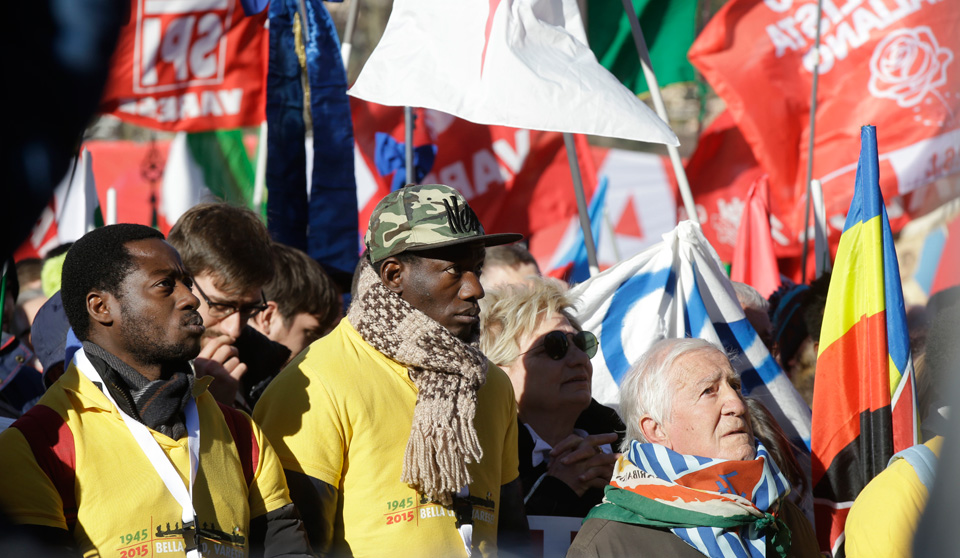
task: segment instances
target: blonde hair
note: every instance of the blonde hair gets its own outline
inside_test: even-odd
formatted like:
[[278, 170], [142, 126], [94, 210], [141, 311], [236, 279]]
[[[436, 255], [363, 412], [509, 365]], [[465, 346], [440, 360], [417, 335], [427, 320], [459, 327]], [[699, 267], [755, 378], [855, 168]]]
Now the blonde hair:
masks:
[[489, 360], [498, 365], [509, 365], [519, 357], [520, 351], [519, 340], [525, 335], [535, 330], [546, 317], [553, 315], [563, 315], [577, 331], [582, 329], [579, 323], [570, 311], [576, 301], [568, 292], [566, 284], [556, 279], [540, 277], [531, 277], [529, 284], [504, 285], [488, 291], [480, 301], [481, 309], [481, 328], [480, 347]]

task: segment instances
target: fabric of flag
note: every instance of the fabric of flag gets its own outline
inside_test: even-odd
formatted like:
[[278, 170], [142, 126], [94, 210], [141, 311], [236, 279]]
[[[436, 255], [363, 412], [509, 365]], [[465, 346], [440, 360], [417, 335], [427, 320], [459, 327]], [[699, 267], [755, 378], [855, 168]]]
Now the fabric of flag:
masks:
[[[694, 81], [694, 69], [685, 56], [695, 38], [696, 0], [677, 0], [667, 1], [645, 0], [633, 0], [632, 5], [639, 21], [658, 83], [661, 87], [675, 83]], [[591, 48], [600, 63], [613, 74], [627, 87], [638, 95], [649, 92], [649, 88], [643, 75], [629, 20], [621, 0], [591, 0], [587, 5], [587, 34]]]
[[[704, 234], [724, 262], [731, 263], [749, 188], [764, 172], [729, 111], [723, 111], [703, 132], [685, 168], [698, 209]], [[795, 227], [796, 211], [805, 211], [805, 191], [799, 194], [788, 189], [770, 188], [771, 233], [781, 274], [799, 283], [802, 248], [802, 227]], [[926, 215], [960, 196], [960, 180], [941, 180], [935, 185], [918, 189], [902, 196], [887, 200], [891, 227], [895, 235], [914, 219]], [[854, 191], [849, 186], [826, 191], [826, 214], [829, 233], [828, 239], [832, 255], [836, 252], [846, 213]], [[678, 204], [678, 219], [687, 218], [682, 204]], [[807, 267], [809, 279], [813, 280], [814, 266], [810, 260]], [[808, 252], [814, 254], [814, 244], [811, 239]]]
[[[936, 257], [936, 263], [929, 266], [934, 269], [926, 294], [932, 295], [944, 290], [960, 285], [960, 216], [955, 216], [951, 222], [939, 229], [939, 235], [943, 241], [939, 243], [939, 255], [930, 254], [932, 260]], [[936, 248], [931, 247], [931, 252], [936, 252]], [[927, 251], [925, 246], [924, 255]]]
[[254, 169], [246, 148], [241, 130], [225, 130], [221, 131], [192, 134], [179, 132], [170, 144], [162, 179], [162, 196], [159, 205], [160, 212], [171, 226], [185, 212], [198, 203], [205, 202], [222, 201], [249, 208], [259, 213], [258, 208], [253, 207], [253, 193]]
[[[518, 232], [529, 238], [538, 231], [560, 222], [565, 223], [578, 213], [562, 134], [477, 124], [435, 110], [415, 109], [416, 123], [413, 141], [416, 152], [436, 149], [436, 155], [428, 173], [421, 178], [421, 183], [442, 183], [457, 189], [469, 203], [488, 233]], [[394, 165], [383, 165], [381, 150], [387, 135], [399, 144], [404, 138], [404, 119], [402, 107], [383, 106], [353, 98], [351, 102], [356, 132], [358, 202], [360, 209], [360, 231], [364, 232], [374, 205], [396, 185], [396, 173], [406, 171]], [[583, 136], [574, 135], [586, 196], [590, 199], [596, 187], [593, 154]]]
[[741, 375], [744, 394], [757, 398], [771, 411], [790, 439], [803, 451], [810, 446], [810, 410], [766, 348], [758, 335], [747, 320], [721, 263], [697, 225], [684, 220], [672, 231], [664, 235], [662, 242], [635, 256], [616, 265], [572, 289], [572, 294], [579, 299], [575, 314], [585, 330], [594, 331], [600, 342], [600, 350], [593, 360], [593, 397], [605, 405], [619, 406], [619, 384], [630, 368], [656, 341], [666, 338], [698, 337], [716, 343], [733, 355], [732, 363]]
[[377, 171], [381, 176], [393, 175], [390, 190], [395, 191], [409, 182], [421, 184], [423, 179], [432, 169], [438, 147], [431, 144], [413, 147], [413, 161], [414, 177], [408, 181], [406, 175], [406, 144], [399, 142], [390, 135], [384, 132], [376, 132], [376, 149], [374, 158]]
[[[843, 216], [849, 206], [859, 146], [858, 126], [868, 122], [876, 125], [880, 136], [880, 186], [886, 200], [900, 207], [890, 211], [895, 233], [905, 212], [916, 216], [943, 203], [928, 205], [924, 197], [942, 198], [945, 189], [951, 198], [960, 195], [960, 188], [944, 185], [942, 179], [960, 172], [960, 160], [956, 156], [960, 133], [960, 48], [955, 36], [960, 24], [960, 2], [893, 2], [824, 2], [812, 178], [821, 180], [831, 244], [835, 246], [842, 232]], [[722, 98], [760, 166], [770, 177], [772, 210], [780, 222], [790, 253], [778, 252], [782, 256], [800, 255], [803, 226], [810, 127], [809, 123], [816, 30], [816, 2], [796, 1], [730, 0], [713, 16], [688, 52], [689, 59]]]
[[269, 0], [240, 0], [245, 14], [249, 16], [259, 14], [267, 7]]
[[[563, 253], [555, 260], [550, 262], [549, 267], [552, 276], [559, 277], [571, 284], [583, 282], [590, 277], [589, 263], [584, 235], [578, 217], [572, 237], [572, 241]], [[603, 235], [602, 228], [603, 228], [606, 197], [609, 181], [608, 179], [600, 179], [599, 184], [589, 204], [588, 211], [591, 232], [595, 247], [599, 245]], [[560, 276], [555, 272], [561, 271]]]
[[266, 12], [247, 16], [245, 9], [255, 9], [263, 0], [129, 0], [129, 21], [122, 27], [99, 110], [135, 124], [161, 130], [193, 132], [258, 125], [264, 120], [264, 107], [267, 33], [265, 28]]
[[765, 175], [754, 183], [747, 192], [746, 202], [741, 218], [731, 269], [731, 280], [745, 283], [757, 289], [764, 298], [769, 298], [781, 284], [779, 268], [776, 258], [770, 224], [769, 195], [769, 183]]
[[812, 479], [815, 499], [816, 529], [821, 549], [843, 557], [843, 528], [850, 506], [862, 488], [878, 473], [883, 470], [894, 453], [916, 444], [918, 431], [915, 384], [898, 262], [880, 187], [876, 129], [872, 125], [861, 128], [862, 144], [856, 178], [854, 197], [849, 210], [831, 278], [820, 337], [814, 398], [812, 445], [813, 458]]
[[383, 35], [349, 94], [378, 104], [431, 108], [477, 123], [517, 127], [534, 130], [572, 132], [676, 145], [680, 144], [670, 127], [597, 62], [588, 45], [577, 0], [466, 0], [458, 2], [443, 0], [396, 0]]
[[42, 258], [49, 250], [62, 244], [75, 241], [92, 229], [105, 225], [99, 201], [93, 170], [93, 157], [86, 148], [82, 148], [81, 152], [71, 163], [65, 176], [54, 191], [54, 195], [39, 217], [27, 240], [14, 252], [15, 261], [27, 258]]
[[[352, 275], [359, 257], [356, 235], [358, 225], [356, 212], [357, 196], [354, 172], [354, 143], [349, 101], [346, 95], [346, 75], [340, 53], [340, 45], [332, 19], [320, 0], [304, 1], [305, 17], [298, 15], [298, 0], [277, 0], [270, 3], [270, 69], [267, 80], [268, 155], [266, 172], [268, 189], [267, 207], [268, 227], [275, 241], [304, 250], [331, 274], [342, 276]], [[308, 195], [303, 111], [305, 95], [301, 83], [302, 71], [306, 71], [312, 124], [312, 173]], [[301, 68], [297, 47], [298, 39], [305, 51], [305, 67]]]
[[[543, 132], [473, 123], [436, 110], [415, 109], [414, 139], [415, 166], [421, 174], [417, 153], [435, 149], [436, 154], [430, 169], [420, 183], [442, 182], [460, 190], [489, 232], [518, 232], [525, 235], [529, 249], [545, 273], [572, 245], [580, 227], [571, 174], [562, 135], [555, 132]], [[587, 199], [593, 198], [597, 177], [607, 178], [606, 214], [597, 248], [602, 270], [659, 242], [660, 235], [676, 227], [676, 204], [671, 185], [669, 163], [665, 156], [589, 145], [584, 135], [573, 135]], [[374, 104], [352, 97], [351, 108], [354, 120], [356, 148], [356, 171], [361, 234], [364, 230], [374, 205], [397, 183], [396, 173], [404, 171], [399, 162], [384, 164], [381, 149], [386, 135], [399, 145], [404, 141], [404, 109]]]

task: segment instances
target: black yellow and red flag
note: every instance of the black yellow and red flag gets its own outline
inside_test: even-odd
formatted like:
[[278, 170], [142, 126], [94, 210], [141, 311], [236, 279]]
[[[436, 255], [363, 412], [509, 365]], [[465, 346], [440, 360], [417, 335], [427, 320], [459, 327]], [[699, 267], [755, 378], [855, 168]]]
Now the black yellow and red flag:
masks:
[[898, 263], [889, 222], [880, 189], [877, 140], [875, 126], [862, 126], [861, 131], [861, 151], [856, 176], [855, 191], [840, 240], [823, 317], [814, 393], [811, 443], [812, 449], [812, 474], [816, 528], [821, 550], [829, 551], [836, 557], [843, 556], [844, 524], [851, 505], [864, 486], [885, 467], [893, 454], [917, 443], [918, 428], [915, 385]]

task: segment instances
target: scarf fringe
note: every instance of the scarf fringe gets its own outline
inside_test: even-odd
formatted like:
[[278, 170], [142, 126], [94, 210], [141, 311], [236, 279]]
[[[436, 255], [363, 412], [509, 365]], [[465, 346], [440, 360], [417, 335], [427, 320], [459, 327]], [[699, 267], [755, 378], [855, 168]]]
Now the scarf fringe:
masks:
[[457, 492], [473, 481], [466, 464], [480, 462], [483, 454], [474, 424], [477, 405], [477, 392], [486, 380], [487, 360], [479, 350], [462, 342], [433, 320], [384, 287], [370, 265], [363, 265], [358, 283], [358, 293], [348, 313], [348, 318], [363, 338], [380, 352], [409, 367], [410, 377], [418, 389], [418, 396], [404, 459], [401, 480], [431, 500], [449, 506]]

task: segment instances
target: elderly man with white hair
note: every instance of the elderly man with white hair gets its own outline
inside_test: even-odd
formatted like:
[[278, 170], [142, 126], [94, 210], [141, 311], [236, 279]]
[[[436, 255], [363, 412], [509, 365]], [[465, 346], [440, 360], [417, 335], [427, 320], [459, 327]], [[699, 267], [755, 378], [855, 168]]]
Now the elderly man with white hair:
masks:
[[635, 365], [621, 384], [621, 413], [627, 428], [621, 455], [602, 503], [591, 511], [567, 554], [568, 558], [594, 556], [677, 557], [795, 557], [819, 555], [813, 529], [797, 507], [785, 499], [791, 487], [762, 443], [755, 437], [741, 389], [740, 379], [724, 352], [705, 339], [670, 339], [657, 342]]

